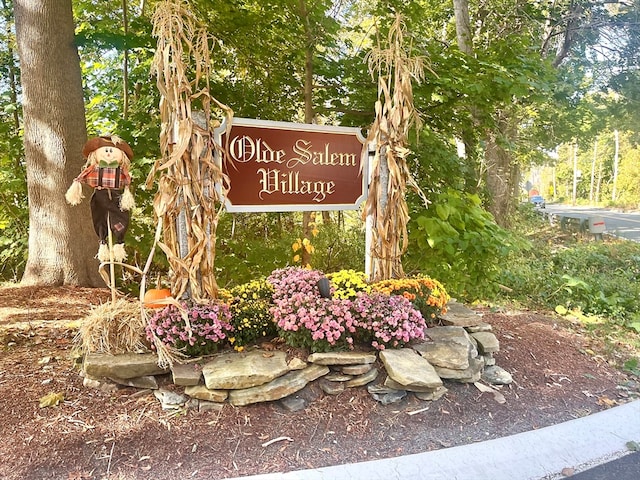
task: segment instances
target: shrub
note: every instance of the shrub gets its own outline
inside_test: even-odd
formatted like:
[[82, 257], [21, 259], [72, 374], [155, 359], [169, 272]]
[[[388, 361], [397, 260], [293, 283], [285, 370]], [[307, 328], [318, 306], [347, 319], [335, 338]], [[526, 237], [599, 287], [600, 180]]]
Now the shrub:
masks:
[[354, 320], [350, 309], [351, 305], [349, 300], [323, 298], [318, 295], [306, 295], [302, 293], [297, 293], [292, 296], [276, 300], [272, 311], [280, 336], [288, 345], [307, 348], [314, 352], [323, 352], [331, 350], [353, 348], [355, 331]]
[[276, 335], [277, 331], [273, 317], [270, 310], [272, 303], [273, 286], [264, 279], [259, 280], [253, 280], [248, 283], [240, 285], [229, 290], [230, 300], [231, 322], [234, 329], [233, 335], [228, 339], [235, 350], [242, 351], [245, 346], [259, 339]]
[[230, 322], [233, 327], [233, 332], [230, 337], [229, 341], [233, 348], [238, 351], [243, 351], [245, 346], [257, 341], [259, 339], [274, 336], [277, 334], [276, 324], [270, 311], [271, 306], [271, 302], [260, 298], [247, 300], [239, 299], [234, 299], [230, 306], [231, 315], [232, 317]]
[[274, 290], [272, 285], [264, 279], [251, 280], [250, 282], [239, 285], [230, 289], [229, 293], [231, 297], [246, 301], [251, 300], [256, 300], [261, 299], [270, 301]]
[[414, 215], [409, 225], [410, 241], [407, 253], [403, 258], [406, 271], [438, 272], [439, 278], [455, 296], [466, 301], [471, 301], [494, 294], [500, 288], [497, 279], [506, 255], [512, 250], [521, 247], [508, 232], [498, 226], [491, 215], [482, 208], [479, 196], [450, 189], [431, 198], [432, 202], [427, 210], [421, 210]]
[[274, 290], [273, 297], [274, 302], [284, 299], [290, 298], [295, 295], [314, 296], [318, 294], [317, 282], [324, 276], [319, 271], [297, 267], [289, 267], [276, 270], [266, 279], [272, 286]]
[[398, 347], [415, 338], [423, 338], [426, 324], [421, 314], [408, 299], [394, 295], [388, 295], [378, 292], [371, 294], [362, 291], [356, 292], [354, 298], [321, 298], [315, 284], [323, 275], [317, 271], [291, 267], [274, 272], [267, 280], [274, 285], [274, 305], [272, 311], [280, 335], [289, 345], [308, 348], [313, 352], [341, 349], [352, 349], [356, 343], [366, 343], [379, 350], [389, 347]]
[[371, 344], [375, 349], [382, 350], [389, 347], [398, 348], [403, 346], [411, 340], [424, 338], [424, 331], [427, 326], [423, 316], [406, 297], [395, 295], [388, 295], [381, 293], [374, 293], [370, 294], [360, 293], [353, 302], [353, 308], [356, 313], [356, 337], [361, 342]]
[[179, 308], [173, 305], [166, 307], [153, 315], [146, 326], [146, 336], [153, 343], [154, 334], [163, 344], [176, 349], [188, 356], [197, 356], [215, 353], [219, 347], [228, 343], [228, 335], [234, 331], [231, 322], [231, 314], [229, 306], [219, 301], [208, 305], [198, 305], [188, 306], [184, 304]]
[[367, 283], [365, 273], [350, 269], [331, 273], [326, 275], [333, 287], [332, 293], [334, 298], [353, 299], [356, 297], [359, 292], [370, 292], [371, 286]]
[[372, 289], [391, 295], [398, 295], [403, 297], [410, 301], [421, 313], [425, 320], [432, 322], [440, 312], [446, 312], [446, 305], [450, 299], [450, 297], [440, 282], [425, 276], [420, 276], [411, 278], [385, 280], [373, 284]]

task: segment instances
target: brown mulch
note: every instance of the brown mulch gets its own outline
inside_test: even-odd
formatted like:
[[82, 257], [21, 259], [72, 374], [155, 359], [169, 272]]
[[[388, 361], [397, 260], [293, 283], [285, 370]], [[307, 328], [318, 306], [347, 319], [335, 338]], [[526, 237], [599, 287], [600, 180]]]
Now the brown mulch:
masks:
[[[277, 402], [236, 408], [226, 404], [221, 411], [172, 413], [162, 410], [154, 395], [122, 387], [111, 393], [84, 387], [72, 354], [79, 320], [87, 314], [90, 306], [109, 300], [108, 290], [73, 288], [12, 287], [0, 288], [0, 439], [0, 478], [7, 480], [44, 479], [218, 479], [311, 468], [411, 454], [495, 438], [539, 428], [591, 414], [638, 396], [637, 378], [629, 378], [607, 362], [584, 337], [556, 319], [535, 312], [495, 313], [485, 310], [483, 319], [492, 325], [502, 345], [496, 362], [514, 376], [514, 384], [500, 388], [507, 402], [499, 404], [491, 393], [481, 393], [474, 385], [446, 382], [449, 392], [437, 402], [422, 402], [410, 394], [399, 403], [384, 406], [374, 401], [364, 388], [350, 389], [336, 396], [325, 396], [314, 384], [299, 392], [309, 403], [306, 409], [291, 414]], [[40, 408], [40, 399], [50, 393], [62, 393], [65, 400], [58, 405]]]

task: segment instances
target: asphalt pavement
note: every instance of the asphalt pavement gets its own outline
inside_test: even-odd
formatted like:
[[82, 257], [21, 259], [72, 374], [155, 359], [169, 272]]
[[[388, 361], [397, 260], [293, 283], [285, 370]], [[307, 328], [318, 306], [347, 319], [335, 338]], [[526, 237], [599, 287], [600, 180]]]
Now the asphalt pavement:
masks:
[[640, 453], [629, 451], [629, 445], [640, 442], [640, 399], [598, 413], [552, 426], [483, 442], [399, 457], [366, 462], [295, 471], [235, 478], [245, 480], [549, 480], [565, 478], [580, 480], [640, 480]]

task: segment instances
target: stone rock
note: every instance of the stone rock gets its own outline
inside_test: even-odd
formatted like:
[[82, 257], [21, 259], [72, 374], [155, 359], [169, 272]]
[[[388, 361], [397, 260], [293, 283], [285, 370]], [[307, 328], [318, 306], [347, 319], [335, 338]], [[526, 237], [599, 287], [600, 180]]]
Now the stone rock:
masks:
[[110, 380], [120, 385], [128, 386], [136, 388], [147, 389], [151, 389], [153, 390], [158, 389], [158, 384], [156, 379], [154, 376], [146, 375], [146, 376], [130, 378], [126, 379], [115, 377], [109, 377]]
[[497, 338], [494, 333], [488, 332], [475, 332], [470, 334], [478, 343], [478, 349], [481, 354], [494, 353], [499, 351], [499, 342]]
[[469, 358], [477, 356], [477, 350], [471, 338], [464, 328], [452, 326], [444, 326], [428, 328], [425, 333], [433, 341], [425, 341], [417, 343], [412, 347], [418, 352], [434, 366], [462, 370], [469, 368]]
[[428, 401], [437, 401], [448, 392], [447, 388], [443, 386], [437, 388], [430, 392], [414, 392], [414, 395], [421, 400]]
[[398, 390], [394, 389], [381, 385], [371, 385], [367, 387], [368, 391], [373, 398], [384, 405], [387, 405], [401, 401], [408, 393], [404, 390]]
[[496, 359], [492, 356], [494, 355], [490, 353], [488, 354], [483, 355], [485, 364], [485, 366], [492, 366], [496, 364]]
[[337, 382], [345, 382], [350, 380], [354, 377], [351, 375], [346, 375], [341, 373], [335, 372], [331, 373], [329, 373], [325, 378], [330, 381]]
[[483, 322], [479, 324], [474, 326], [470, 326], [465, 328], [469, 333], [482, 332], [492, 332], [493, 330], [492, 326], [487, 323]]
[[306, 407], [306, 401], [302, 398], [295, 396], [289, 396], [284, 398], [279, 401], [280, 405], [288, 412], [296, 412], [302, 410]]
[[439, 367], [435, 367], [436, 372], [441, 378], [446, 379], [455, 380], [462, 383], [470, 383], [477, 382], [481, 377], [482, 370], [484, 366], [484, 357], [477, 357], [470, 359], [468, 368], [464, 370], [457, 370]]
[[362, 364], [360, 365], [350, 365], [341, 367], [340, 370], [343, 374], [357, 376], [362, 375], [368, 372], [373, 368], [372, 364]]
[[187, 386], [185, 389], [185, 394], [191, 397], [211, 402], [224, 402], [228, 396], [228, 392], [225, 390], [215, 390], [209, 389], [203, 385], [198, 385], [196, 386]]
[[442, 321], [445, 325], [450, 325], [462, 327], [470, 327], [478, 325], [482, 323], [482, 316], [471, 310], [465, 306], [455, 301], [450, 301], [447, 305], [447, 313], [438, 315], [438, 319]]
[[349, 388], [362, 386], [372, 382], [377, 378], [379, 372], [378, 372], [377, 368], [371, 368], [369, 371], [361, 375], [357, 376], [350, 380], [345, 383], [345, 387]]
[[301, 359], [297, 358], [298, 357], [293, 357], [293, 358], [289, 360], [287, 364], [290, 370], [301, 370], [307, 367], [307, 363]]
[[308, 383], [329, 373], [329, 367], [321, 365], [312, 365], [302, 370], [292, 371], [275, 379], [268, 383], [248, 388], [230, 391], [228, 399], [229, 403], [235, 406], [241, 406], [268, 401], [278, 400], [292, 394], [305, 387]]
[[328, 352], [324, 353], [314, 353], [308, 356], [307, 362], [323, 365], [348, 365], [371, 364], [376, 361], [376, 357], [375, 353], [361, 352]]
[[224, 407], [224, 403], [220, 403], [207, 401], [203, 400], [198, 400], [198, 411], [201, 412], [213, 411], [220, 412]]
[[187, 410], [199, 411], [200, 405], [200, 400], [195, 398], [189, 398], [185, 404], [185, 408], [189, 409]]
[[162, 389], [154, 390], [154, 395], [161, 403], [163, 410], [176, 410], [184, 407], [188, 400], [189, 400], [187, 396], [161, 388]]
[[388, 376], [406, 388], [417, 388], [421, 387], [434, 388], [438, 387], [442, 385], [442, 381], [431, 364], [425, 359], [412, 349], [405, 348], [394, 350], [388, 349], [380, 352], [379, 356], [386, 369]]
[[323, 392], [329, 395], [336, 395], [343, 392], [346, 388], [345, 382], [338, 382], [327, 380], [326, 377], [319, 380], [319, 385]]
[[286, 353], [278, 350], [269, 352], [262, 350], [255, 350], [247, 352], [231, 352], [218, 356], [204, 366], [202, 372], [205, 380], [205, 384], [210, 390], [223, 389], [229, 390], [236, 389], [245, 389], [265, 384], [281, 376], [290, 371], [286, 361]]
[[453, 342], [465, 345], [471, 342], [470, 337], [466, 330], [462, 327], [454, 326], [436, 326], [430, 327], [425, 331], [425, 336], [433, 342]]
[[189, 364], [175, 364], [171, 367], [173, 383], [176, 385], [187, 386], [199, 385], [202, 375], [202, 368], [196, 364], [191, 363]]
[[409, 387], [406, 387], [395, 381], [390, 377], [386, 376], [388, 377], [384, 379], [383, 385], [389, 388], [396, 390], [406, 390], [412, 392], [418, 392], [427, 393], [432, 392], [436, 389], [432, 387], [417, 387], [413, 386]]
[[123, 379], [168, 373], [168, 369], [160, 368], [157, 363], [158, 359], [157, 355], [152, 353], [141, 354], [133, 353], [127, 353], [118, 355], [114, 355], [97, 353], [90, 353], [85, 356], [84, 363], [84, 370], [86, 374], [92, 377], [115, 377]]
[[482, 379], [486, 381], [487, 383], [495, 385], [507, 385], [512, 383], [513, 381], [512, 375], [510, 373], [498, 366], [493, 365], [485, 368], [484, 372], [482, 374]]
[[106, 393], [114, 393], [118, 387], [114, 384], [110, 382], [106, 382], [103, 380], [84, 375], [86, 376], [83, 379], [83, 386], [86, 388], [91, 388], [96, 389], [102, 391]]

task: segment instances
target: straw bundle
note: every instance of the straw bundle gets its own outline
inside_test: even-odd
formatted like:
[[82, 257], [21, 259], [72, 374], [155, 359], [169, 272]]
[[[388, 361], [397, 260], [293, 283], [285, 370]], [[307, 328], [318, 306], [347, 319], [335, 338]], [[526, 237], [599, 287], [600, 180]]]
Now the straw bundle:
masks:
[[[159, 224], [164, 226], [163, 239], [158, 244], [168, 258], [172, 273], [171, 283], [173, 298], [181, 298], [185, 293], [198, 303], [216, 297], [218, 289], [214, 273], [216, 228], [224, 197], [228, 191], [228, 180], [221, 169], [225, 151], [213, 140], [212, 108], [229, 119], [227, 125], [231, 123], [232, 111], [209, 94], [210, 63], [212, 39], [181, 0], [159, 2], [153, 18], [153, 33], [157, 38], [157, 48], [152, 67], [161, 96], [160, 104], [161, 124], [160, 142], [162, 158], [157, 161], [147, 179], [147, 187], [151, 186], [156, 175], [160, 174], [154, 208]], [[179, 232], [177, 225], [178, 220], [184, 226]], [[197, 112], [191, 110], [195, 105]]]
[[407, 158], [411, 151], [407, 148], [409, 131], [412, 126], [419, 128], [420, 120], [413, 105], [412, 80], [422, 81], [424, 74], [424, 63], [422, 57], [411, 57], [405, 50], [401, 17], [397, 15], [388, 35], [388, 49], [374, 48], [368, 56], [368, 67], [373, 78], [378, 77], [378, 99], [375, 105], [375, 118], [367, 141], [375, 143], [375, 153], [371, 165], [371, 181], [363, 215], [372, 217], [373, 235], [371, 247], [372, 268], [370, 280], [375, 281], [404, 277], [401, 258], [408, 245], [407, 225], [409, 217], [405, 195], [407, 184], [420, 191], [412, 178], [407, 165]]
[[81, 348], [83, 353], [100, 353], [117, 354], [131, 352], [141, 352], [150, 351], [145, 340], [145, 321], [140, 314], [139, 305], [123, 298], [118, 299], [101, 305], [93, 309], [88, 316], [84, 318], [74, 342]]

